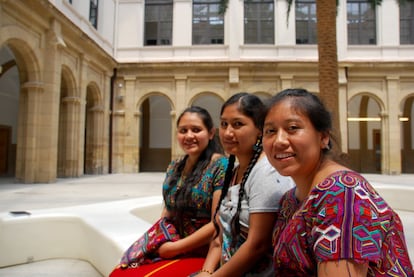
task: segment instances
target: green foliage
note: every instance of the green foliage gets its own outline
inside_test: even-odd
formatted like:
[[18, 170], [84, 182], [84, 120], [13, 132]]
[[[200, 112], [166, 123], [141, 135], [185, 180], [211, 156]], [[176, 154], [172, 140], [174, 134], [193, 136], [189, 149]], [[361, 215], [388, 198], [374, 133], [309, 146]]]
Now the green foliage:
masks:
[[220, 15], [224, 15], [228, 7], [228, 4], [229, 0], [220, 0], [219, 9], [219, 13]]

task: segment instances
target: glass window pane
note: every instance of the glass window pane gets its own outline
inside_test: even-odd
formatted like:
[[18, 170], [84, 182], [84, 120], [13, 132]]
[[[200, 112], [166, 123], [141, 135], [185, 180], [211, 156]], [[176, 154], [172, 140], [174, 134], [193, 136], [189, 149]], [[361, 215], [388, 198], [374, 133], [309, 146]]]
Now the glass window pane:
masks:
[[317, 31], [316, 33], [317, 28], [316, 21], [317, 23], [316, 16], [316, 0], [297, 0], [295, 3], [296, 28], [296, 44], [317, 44]]
[[414, 2], [410, 1], [407, 1], [403, 3], [400, 3], [400, 44], [414, 44]]
[[244, 5], [244, 44], [274, 44], [274, 2], [267, 0], [245, 0]]
[[172, 0], [146, 0], [145, 5], [145, 33], [144, 44], [148, 46], [151, 45], [171, 45], [172, 41], [172, 24], [173, 10]]
[[224, 44], [224, 20], [223, 15], [219, 15], [219, 1], [215, 0], [198, 0], [193, 2], [193, 27], [192, 31], [193, 43], [194, 45], [201, 44]]
[[348, 44], [353, 45], [376, 44], [376, 18], [375, 11], [371, 4], [368, 0], [348, 0], [347, 5], [347, 14], [348, 40]]

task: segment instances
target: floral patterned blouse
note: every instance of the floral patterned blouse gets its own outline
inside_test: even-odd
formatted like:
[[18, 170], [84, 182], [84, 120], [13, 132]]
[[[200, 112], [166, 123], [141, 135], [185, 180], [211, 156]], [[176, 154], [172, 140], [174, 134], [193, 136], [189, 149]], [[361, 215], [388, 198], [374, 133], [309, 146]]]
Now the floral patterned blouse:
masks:
[[[205, 168], [201, 178], [197, 183], [193, 184], [191, 200], [186, 203], [189, 211], [197, 210], [197, 214], [192, 218], [197, 218], [201, 217], [211, 219], [212, 198], [213, 194], [216, 190], [221, 190], [224, 182], [224, 177], [228, 162], [227, 157], [221, 156], [211, 161], [209, 165]], [[167, 168], [166, 177], [163, 184], [164, 200], [167, 210], [171, 211], [175, 211], [175, 194], [182, 184], [182, 180], [181, 179], [177, 181], [177, 185], [169, 191], [169, 192], [166, 196], [165, 193], [169, 187], [170, 181], [174, 171], [180, 160], [181, 159], [173, 160]]]

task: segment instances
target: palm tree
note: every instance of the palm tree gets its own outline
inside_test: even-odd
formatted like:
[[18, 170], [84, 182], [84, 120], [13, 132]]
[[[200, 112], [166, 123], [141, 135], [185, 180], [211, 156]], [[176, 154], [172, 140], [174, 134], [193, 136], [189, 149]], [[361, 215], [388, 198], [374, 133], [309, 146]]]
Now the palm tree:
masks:
[[[342, 152], [339, 119], [339, 99], [338, 95], [339, 91], [338, 76], [337, 42], [336, 37], [336, 17], [339, 0], [316, 0], [317, 20], [318, 61], [319, 60], [318, 68], [319, 74], [319, 93], [327, 107], [332, 107], [331, 111], [333, 119], [333, 128], [338, 148], [340, 153]], [[224, 14], [227, 8], [229, 0], [220, 0], [220, 13]], [[367, 0], [375, 7], [381, 4], [383, 0]], [[288, 4], [288, 16], [289, 14], [294, 0], [286, 0]], [[413, 0], [396, 0], [400, 3]]]
[[[332, 107], [331, 111], [333, 118], [333, 125], [334, 135], [337, 141], [339, 151], [340, 155], [342, 151], [339, 117], [339, 91], [338, 68], [337, 50], [336, 29], [336, 17], [339, 0], [334, 1], [330, 0], [316, 0], [317, 31], [318, 53], [319, 92], [320, 96], [328, 107]], [[382, 0], [368, 0], [374, 8], [382, 3]], [[293, 0], [286, 0], [288, 3], [288, 14], [290, 11]], [[409, 0], [397, 0], [400, 4]]]

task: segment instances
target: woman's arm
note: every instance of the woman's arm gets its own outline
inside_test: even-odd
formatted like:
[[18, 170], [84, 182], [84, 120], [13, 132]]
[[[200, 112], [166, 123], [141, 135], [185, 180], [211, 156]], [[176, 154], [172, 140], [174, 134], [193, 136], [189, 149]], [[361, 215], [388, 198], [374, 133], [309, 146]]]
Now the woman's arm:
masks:
[[221, 276], [240, 276], [251, 269], [252, 266], [266, 254], [269, 249], [271, 244], [272, 232], [276, 216], [276, 213], [251, 213], [249, 216], [250, 225], [247, 239], [235, 253], [228, 262], [227, 262], [216, 271], [212, 276], [218, 277]]
[[[159, 248], [158, 252], [161, 258], [171, 258], [180, 254], [183, 254], [197, 248], [210, 243], [215, 231], [214, 224], [211, 222], [202, 227], [192, 234], [175, 242], [169, 242], [165, 243]], [[213, 195], [212, 207], [216, 207], [221, 194], [221, 190], [216, 190]]]
[[359, 264], [350, 260], [341, 260], [337, 261], [329, 261], [323, 262], [318, 264], [318, 277], [328, 277], [332, 276], [339, 277], [350, 277], [348, 276], [357, 277], [366, 277], [368, 270], [368, 263]]
[[[213, 273], [218, 266], [220, 260], [221, 254], [221, 243], [222, 245], [221, 239], [222, 237], [220, 233], [219, 235], [214, 238], [210, 243], [209, 250], [202, 268], [202, 271], [195, 277], [210, 276], [212, 272]], [[215, 213], [215, 210], [218, 204], [219, 199], [220, 197], [216, 198], [218, 199], [213, 199], [212, 210], [212, 220]], [[220, 226], [219, 219], [219, 213], [217, 213], [216, 218], [216, 220], [219, 224]], [[214, 233], [212, 239], [215, 235], [215, 231], [214, 229]], [[219, 195], [220, 196], [221, 194], [221, 189]]]
[[170, 217], [170, 213], [166, 208], [165, 206], [164, 206], [161, 213], [161, 218], [165, 217], [169, 218]]

